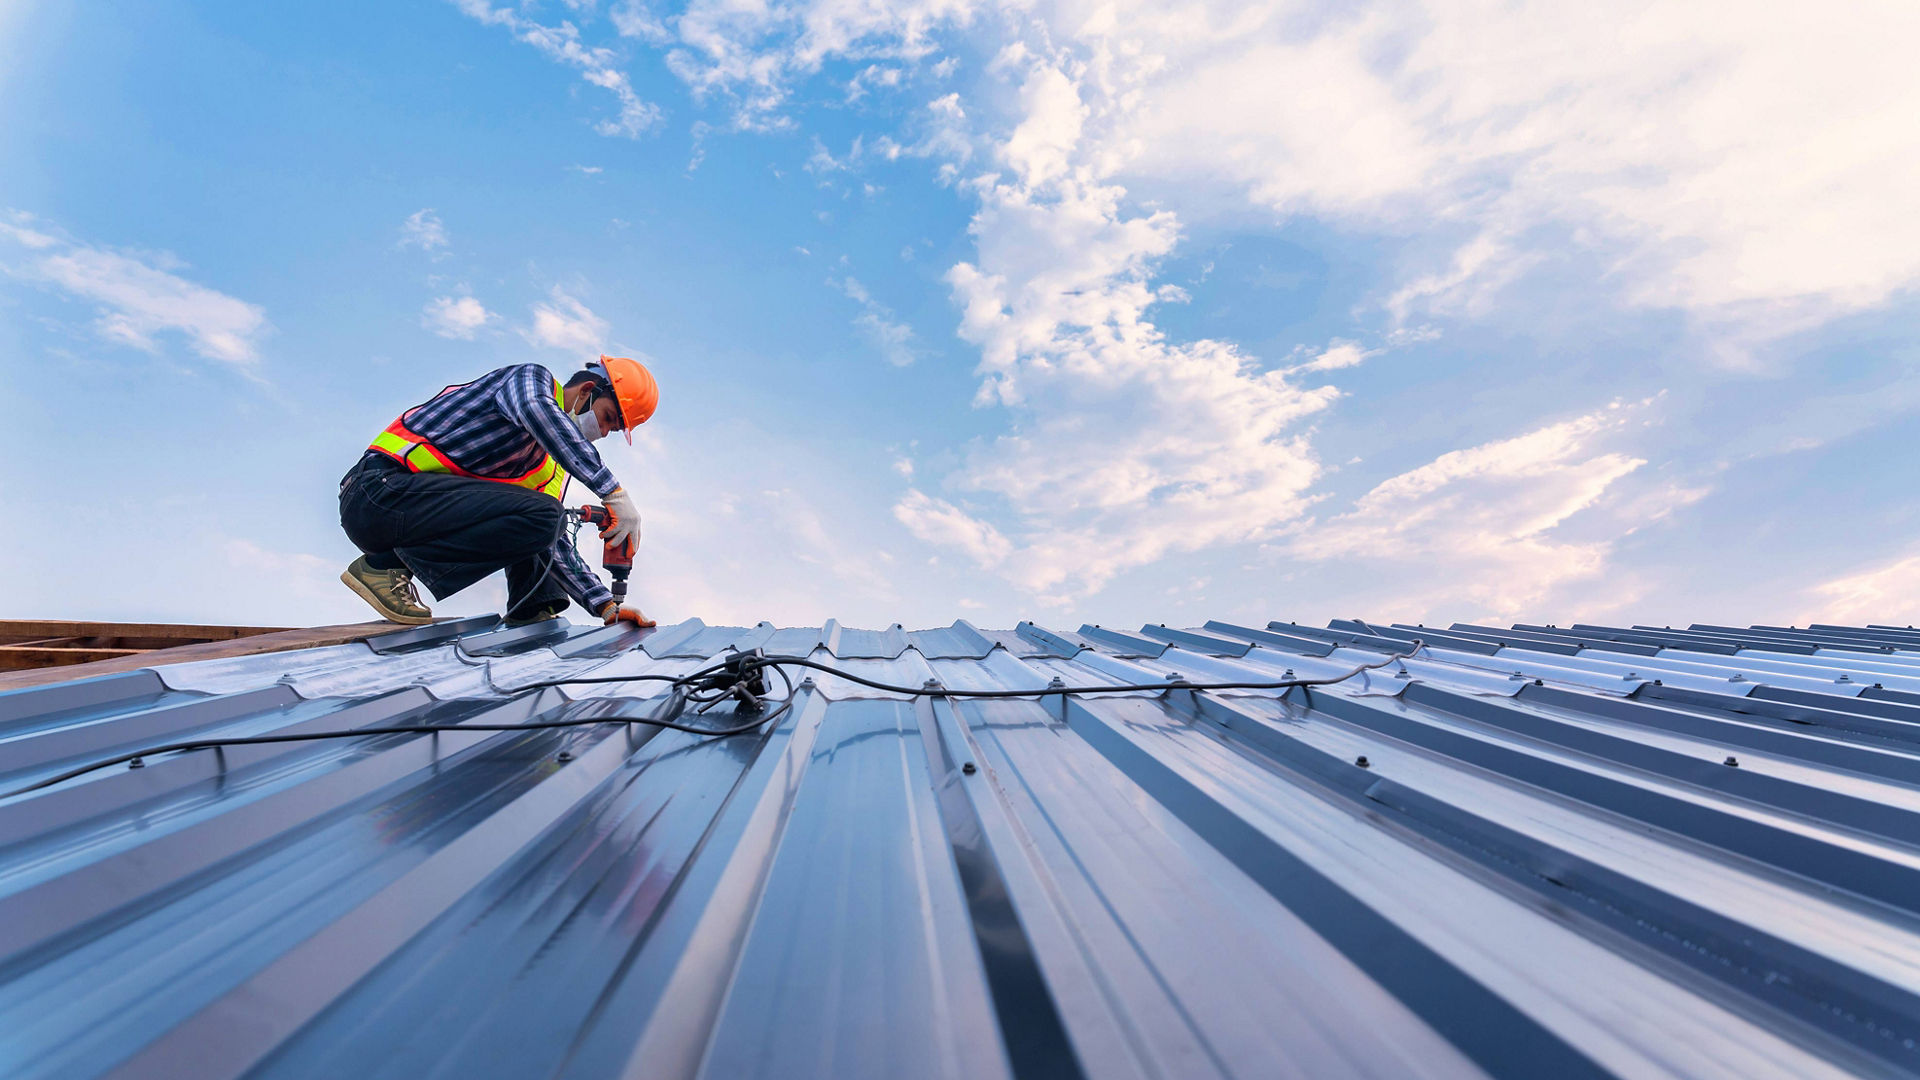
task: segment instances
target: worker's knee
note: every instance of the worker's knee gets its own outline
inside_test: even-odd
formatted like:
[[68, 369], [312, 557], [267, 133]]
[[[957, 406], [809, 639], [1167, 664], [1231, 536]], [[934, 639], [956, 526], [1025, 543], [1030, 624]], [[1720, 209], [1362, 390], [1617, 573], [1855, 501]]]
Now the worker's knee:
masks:
[[535, 522], [541, 526], [557, 533], [564, 519], [564, 509], [559, 501], [550, 497], [541, 496], [530, 502], [528, 513]]
[[512, 516], [516, 545], [530, 552], [540, 550], [548, 546], [560, 536], [564, 519], [564, 509], [558, 501], [547, 496], [531, 493], [534, 497], [524, 501]]

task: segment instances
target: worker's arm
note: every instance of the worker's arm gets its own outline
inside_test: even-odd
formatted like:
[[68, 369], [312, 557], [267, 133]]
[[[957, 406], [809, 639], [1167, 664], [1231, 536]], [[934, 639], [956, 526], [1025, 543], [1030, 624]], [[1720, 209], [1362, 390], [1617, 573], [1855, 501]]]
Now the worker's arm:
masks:
[[570, 538], [564, 535], [557, 539], [552, 550], [553, 571], [567, 594], [589, 611], [599, 615], [613, 600], [611, 591], [585, 563]]
[[552, 373], [538, 364], [525, 364], [514, 367], [495, 395], [502, 411], [523, 426], [546, 451], [572, 476], [603, 499], [620, 486], [592, 445], [555, 401]]

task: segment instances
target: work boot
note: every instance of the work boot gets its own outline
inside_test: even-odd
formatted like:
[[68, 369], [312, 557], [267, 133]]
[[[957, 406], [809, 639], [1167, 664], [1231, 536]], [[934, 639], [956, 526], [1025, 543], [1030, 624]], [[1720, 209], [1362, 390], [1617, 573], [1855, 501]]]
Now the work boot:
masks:
[[382, 570], [371, 568], [364, 555], [354, 560], [341, 576], [343, 582], [371, 605], [387, 620], [408, 625], [426, 624], [433, 621], [432, 613], [421, 601], [415, 589], [411, 574], [404, 570]]
[[506, 627], [517, 627], [550, 620], [559, 616], [566, 610], [567, 601], [543, 604], [529, 612], [517, 616], [510, 614], [503, 620]]

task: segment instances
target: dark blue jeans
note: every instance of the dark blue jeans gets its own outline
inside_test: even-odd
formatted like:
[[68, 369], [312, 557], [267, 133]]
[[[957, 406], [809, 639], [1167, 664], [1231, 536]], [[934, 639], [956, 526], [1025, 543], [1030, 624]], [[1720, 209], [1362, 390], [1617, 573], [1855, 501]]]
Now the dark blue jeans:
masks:
[[340, 491], [341, 524], [349, 539], [364, 552], [375, 569], [406, 569], [438, 599], [445, 598], [502, 569], [507, 572], [509, 617], [524, 617], [548, 606], [566, 607], [567, 597], [551, 567], [553, 545], [562, 535], [565, 519], [560, 502], [548, 495], [510, 484], [443, 473], [415, 473], [381, 455], [369, 453], [343, 479]]

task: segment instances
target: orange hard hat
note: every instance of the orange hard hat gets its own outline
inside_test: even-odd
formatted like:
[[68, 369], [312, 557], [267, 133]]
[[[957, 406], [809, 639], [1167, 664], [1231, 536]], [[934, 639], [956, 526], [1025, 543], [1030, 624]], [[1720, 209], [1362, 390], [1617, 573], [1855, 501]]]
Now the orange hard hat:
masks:
[[625, 434], [630, 444], [632, 429], [647, 421], [658, 407], [659, 391], [655, 378], [646, 367], [630, 358], [601, 355], [598, 364], [605, 372], [621, 411]]

